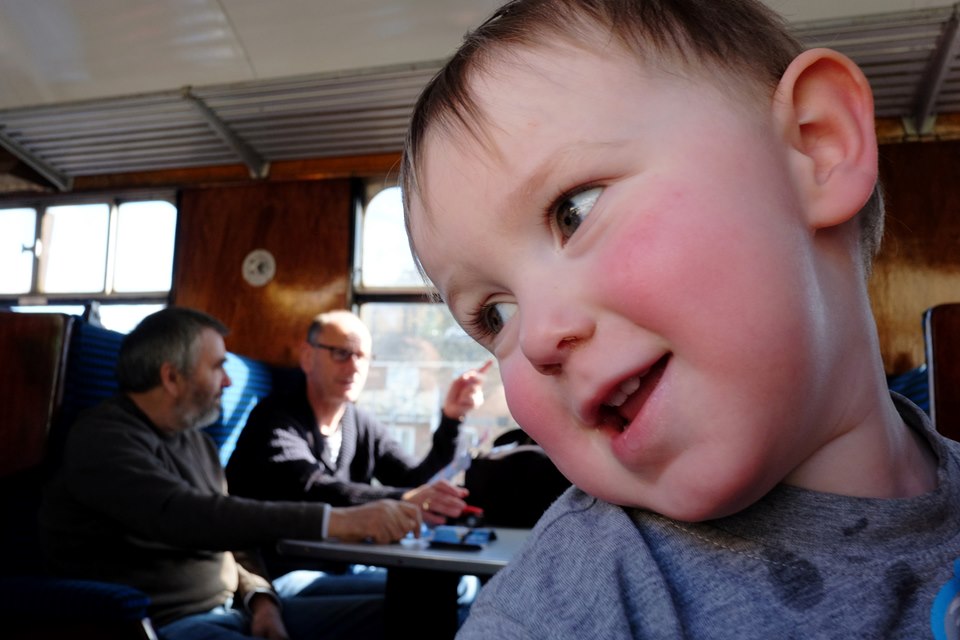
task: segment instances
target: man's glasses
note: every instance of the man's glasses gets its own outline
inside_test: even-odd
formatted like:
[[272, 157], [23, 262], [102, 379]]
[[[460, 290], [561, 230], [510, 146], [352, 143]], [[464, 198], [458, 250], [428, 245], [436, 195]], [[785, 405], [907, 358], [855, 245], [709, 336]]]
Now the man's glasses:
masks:
[[320, 343], [308, 343], [313, 347], [323, 349], [329, 351], [332, 359], [336, 362], [342, 363], [354, 358], [358, 361], [362, 361], [371, 359], [370, 355], [342, 348]]

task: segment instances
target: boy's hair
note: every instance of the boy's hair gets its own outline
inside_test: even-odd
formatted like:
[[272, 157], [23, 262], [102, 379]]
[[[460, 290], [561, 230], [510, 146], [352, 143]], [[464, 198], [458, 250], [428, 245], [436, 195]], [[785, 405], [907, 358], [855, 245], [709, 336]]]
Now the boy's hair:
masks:
[[[507, 50], [548, 44], [556, 38], [578, 43], [584, 33], [596, 33], [598, 28], [639, 58], [668, 61], [692, 70], [725, 72], [747, 80], [746, 86], [753, 86], [770, 100], [786, 68], [804, 47], [789, 34], [780, 16], [756, 0], [514, 0], [504, 5], [479, 27], [466, 35], [459, 49], [424, 89], [414, 109], [405, 144], [400, 173], [407, 227], [412, 194], [420, 194], [420, 174], [424, 139], [430, 127], [460, 128], [477, 136], [477, 124], [484, 120], [468, 81]], [[883, 202], [879, 183], [859, 214], [861, 251], [867, 271], [879, 246], [883, 230]]]
[[123, 339], [118, 357], [116, 371], [120, 390], [126, 392], [145, 392], [161, 384], [160, 369], [165, 362], [172, 363], [180, 373], [188, 374], [193, 368], [198, 355], [196, 347], [198, 337], [204, 329], [212, 329], [225, 337], [229, 331], [220, 321], [207, 314], [193, 309], [180, 307], [169, 307], [147, 316]]

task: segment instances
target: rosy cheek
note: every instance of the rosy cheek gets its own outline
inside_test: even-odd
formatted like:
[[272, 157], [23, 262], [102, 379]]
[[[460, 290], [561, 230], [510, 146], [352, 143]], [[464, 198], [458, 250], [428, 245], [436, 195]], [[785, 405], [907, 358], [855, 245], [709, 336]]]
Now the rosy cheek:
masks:
[[512, 415], [524, 431], [540, 444], [546, 447], [559, 430], [559, 421], [565, 409], [548, 393], [545, 376], [536, 372], [530, 364], [519, 358], [515, 361], [509, 358], [500, 362], [500, 367], [507, 403]]

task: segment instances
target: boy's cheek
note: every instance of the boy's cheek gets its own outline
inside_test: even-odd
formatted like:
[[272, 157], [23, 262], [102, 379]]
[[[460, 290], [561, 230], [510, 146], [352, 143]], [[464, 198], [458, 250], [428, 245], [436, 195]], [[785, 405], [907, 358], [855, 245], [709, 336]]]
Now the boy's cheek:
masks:
[[[520, 362], [518, 358], [509, 358], [500, 362], [500, 369], [506, 400], [511, 413], [521, 427], [542, 446], [549, 449], [549, 442], [555, 437], [561, 425], [560, 421], [570, 411], [565, 407], [560, 405], [558, 399], [549, 397], [545, 376], [535, 371], [529, 363]], [[554, 424], [553, 428], [547, 427]]]

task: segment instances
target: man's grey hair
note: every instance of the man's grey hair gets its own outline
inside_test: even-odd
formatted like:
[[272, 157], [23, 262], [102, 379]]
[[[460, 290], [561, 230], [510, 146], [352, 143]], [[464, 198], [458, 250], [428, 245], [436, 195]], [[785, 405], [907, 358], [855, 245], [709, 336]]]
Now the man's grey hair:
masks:
[[161, 384], [161, 368], [164, 363], [171, 363], [179, 372], [187, 374], [194, 368], [198, 355], [198, 338], [204, 329], [211, 329], [225, 337], [229, 332], [228, 328], [216, 318], [197, 310], [183, 307], [169, 307], [146, 317], [125, 337], [121, 345], [116, 371], [120, 389], [124, 392], [145, 392]]

